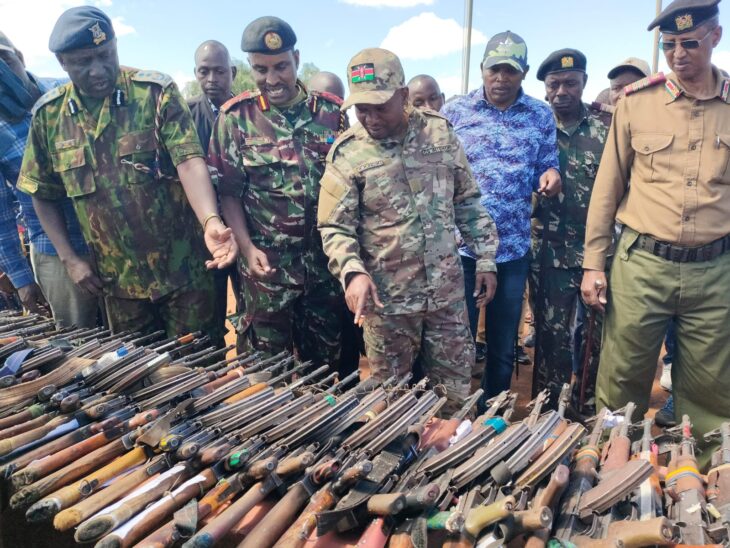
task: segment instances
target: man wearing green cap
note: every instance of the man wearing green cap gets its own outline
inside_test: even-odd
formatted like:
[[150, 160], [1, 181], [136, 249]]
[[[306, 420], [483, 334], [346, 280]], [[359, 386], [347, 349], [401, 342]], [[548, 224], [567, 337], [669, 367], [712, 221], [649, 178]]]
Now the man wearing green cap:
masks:
[[[48, 43], [72, 81], [51, 91], [36, 103], [18, 187], [33, 196], [33, 204], [46, 231], [73, 281], [90, 293], [103, 294], [113, 332], [166, 330], [169, 335], [202, 329], [216, 337], [212, 306], [213, 296], [212, 276], [204, 268], [223, 268], [234, 261], [238, 251], [230, 230], [222, 223], [205, 161], [190, 113], [171, 77], [160, 73], [119, 67], [114, 29], [108, 16], [96, 7], [84, 6], [67, 10], [58, 19]], [[85, 239], [95, 256], [95, 266], [80, 257], [71, 246], [59, 201], [67, 196], [71, 198]], [[206, 262], [206, 245], [213, 259]]]
[[[556, 119], [562, 188], [560, 193], [552, 198], [538, 196], [532, 218], [532, 260], [530, 274], [531, 297], [538, 321], [537, 326], [533, 392], [548, 388], [552, 405], [557, 406], [563, 383], [572, 384], [572, 405], [577, 411], [588, 416], [595, 414], [594, 390], [602, 320], [598, 313], [586, 318], [585, 307], [580, 299], [580, 289], [585, 228], [589, 201], [611, 120], [610, 114], [583, 102], [582, 97], [588, 77], [586, 56], [578, 50], [567, 48], [550, 53], [537, 70], [537, 79], [544, 82], [547, 98]], [[592, 338], [589, 343], [583, 335], [583, 331]], [[572, 325], [575, 317], [580, 325]]]
[[493, 297], [496, 283], [494, 256], [497, 240], [492, 220], [479, 203], [479, 194], [460, 143], [447, 120], [431, 110], [420, 111], [409, 107], [408, 94], [401, 63], [391, 51], [370, 47], [354, 56], [346, 68], [350, 93], [342, 109], [354, 105], [359, 123], [339, 137], [329, 153], [319, 200], [318, 223], [331, 272], [345, 288], [347, 303], [358, 323], [363, 321], [366, 352], [372, 375], [381, 380], [393, 375], [402, 376], [409, 372], [417, 354], [430, 381], [446, 385], [449, 396], [448, 412], [458, 409], [470, 392], [470, 375], [475, 351], [465, 316], [463, 279], [454, 234], [455, 225], [478, 255], [477, 292], [482, 289], [481, 307]]
[[[493, 36], [488, 43], [481, 63], [483, 86], [445, 104], [441, 112], [452, 124], [462, 144], [481, 191], [481, 201], [495, 222], [500, 240], [496, 258], [498, 283], [496, 296], [486, 309], [487, 357], [483, 385], [486, 397], [492, 397], [509, 388], [512, 376], [515, 344], [530, 261], [530, 218], [532, 193], [537, 192], [553, 197], [561, 189], [554, 117], [548, 105], [523, 93], [522, 84], [528, 72], [527, 47], [523, 39], [510, 30]], [[476, 255], [466, 245], [460, 248], [466, 281], [466, 297], [473, 333], [476, 329], [476, 311], [472, 294]]]
[[309, 92], [297, 76], [299, 58], [294, 31], [286, 22], [276, 17], [266, 16], [252, 21], [242, 33], [242, 49], [247, 52], [257, 90], [243, 93], [223, 105], [214, 128], [209, 151], [209, 164], [214, 168], [224, 216], [232, 228], [242, 251], [241, 278], [245, 310], [238, 327], [240, 346], [273, 354], [294, 347], [302, 360], [336, 366], [340, 355], [340, 331], [345, 312], [342, 290], [327, 269], [327, 262], [316, 227], [316, 207], [326, 154], [346, 123], [338, 108], [342, 99], [325, 92]]
[[[614, 409], [634, 400], [641, 415], [646, 411], [661, 344], [669, 322], [675, 321], [676, 345], [671, 374], [676, 416], [690, 415], [696, 438], [730, 419], [730, 301], [730, 80], [711, 64], [711, 56], [723, 33], [718, 21], [718, 0], [678, 0], [672, 3], [649, 25], [649, 31], [658, 25], [662, 34], [661, 47], [672, 73], [655, 75], [630, 85], [617, 107], [590, 202], [586, 236], [582, 293], [587, 303], [606, 312], [604, 338], [597, 388], [598, 404]], [[611, 268], [610, 288], [605, 273], [605, 259], [616, 219], [624, 225]]]

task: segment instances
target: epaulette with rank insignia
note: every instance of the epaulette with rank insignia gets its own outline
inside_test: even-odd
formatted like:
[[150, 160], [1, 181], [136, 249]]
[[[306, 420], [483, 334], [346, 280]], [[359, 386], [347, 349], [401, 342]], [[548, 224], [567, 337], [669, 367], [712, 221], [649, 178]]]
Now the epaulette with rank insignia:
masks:
[[271, 108], [268, 99], [262, 94], [260, 90], [247, 90], [230, 99], [221, 106], [222, 112], [227, 112], [233, 108], [237, 104], [249, 100], [255, 100], [262, 111], [267, 111]]
[[661, 72], [646, 77], [626, 86], [623, 93], [627, 96], [660, 83], [666, 82], [666, 76]]
[[602, 102], [594, 101], [590, 105], [593, 109], [604, 113], [613, 114], [615, 111], [616, 107]]
[[724, 79], [723, 82], [721, 96], [722, 100], [727, 103], [730, 103], [730, 79]]
[[164, 73], [152, 70], [139, 70], [131, 76], [131, 80], [135, 81], [152, 83], [157, 84], [164, 88], [170, 86], [174, 81], [172, 77]]
[[325, 91], [309, 90], [309, 93], [312, 98], [318, 98], [320, 97], [338, 106], [341, 106], [343, 102], [343, 99], [334, 94]]
[[38, 109], [60, 97], [64, 96], [66, 91], [69, 84], [65, 84], [52, 89], [47, 92], [38, 99], [31, 109], [31, 113], [34, 114]]

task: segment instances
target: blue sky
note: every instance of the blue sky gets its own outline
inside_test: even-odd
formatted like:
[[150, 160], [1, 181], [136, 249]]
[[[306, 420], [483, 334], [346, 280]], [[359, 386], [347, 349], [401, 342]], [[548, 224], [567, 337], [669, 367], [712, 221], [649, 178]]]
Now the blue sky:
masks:
[[[461, 52], [464, 5], [462, 0], [240, 0], [166, 1], [144, 0], [97, 0], [93, 1], [112, 17], [119, 36], [119, 51], [122, 64], [168, 72], [181, 84], [192, 78], [193, 52], [200, 42], [212, 38], [223, 42], [235, 57], [246, 60], [240, 49], [241, 32], [248, 22], [261, 15], [276, 15], [287, 20], [296, 31], [302, 62], [314, 62], [320, 69], [333, 71], [343, 78], [348, 59], [363, 47], [384, 46], [401, 56], [407, 78], [420, 73], [432, 74], [438, 79], [447, 95], [459, 92], [461, 76]], [[551, 51], [565, 47], [575, 47], [587, 54], [589, 79], [585, 98], [591, 100], [607, 85], [605, 75], [612, 66], [629, 56], [651, 58], [652, 34], [644, 29], [654, 16], [655, 0], [474, 0], [474, 9], [470, 89], [480, 85], [479, 64], [488, 38], [494, 34], [509, 29], [526, 39], [531, 70], [525, 85], [527, 92], [540, 98], [544, 94], [542, 84], [534, 78], [539, 64]], [[29, 69], [39, 75], [63, 75], [59, 65], [47, 49], [48, 36], [57, 17], [63, 10], [81, 2], [65, 0], [0, 0], [0, 26], [26, 55]], [[724, 38], [715, 52], [715, 63], [730, 70], [730, 38]], [[730, 34], [730, 6], [729, 2], [721, 15], [721, 21]]]

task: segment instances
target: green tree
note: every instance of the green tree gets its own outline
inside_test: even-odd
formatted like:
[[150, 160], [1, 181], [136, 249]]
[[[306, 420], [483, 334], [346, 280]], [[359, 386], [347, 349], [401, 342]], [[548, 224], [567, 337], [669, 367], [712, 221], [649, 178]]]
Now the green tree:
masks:
[[[252, 90], [256, 88], [252, 75], [252, 69], [248, 64], [239, 59], [233, 59], [232, 62], [237, 68], [237, 75], [233, 83], [232, 90], [233, 94], [237, 95], [247, 90]], [[320, 70], [315, 64], [308, 62], [302, 64], [298, 77], [307, 85], [310, 78]], [[188, 99], [201, 94], [201, 89], [199, 83], [195, 80], [186, 83], [182, 90], [183, 96]]]

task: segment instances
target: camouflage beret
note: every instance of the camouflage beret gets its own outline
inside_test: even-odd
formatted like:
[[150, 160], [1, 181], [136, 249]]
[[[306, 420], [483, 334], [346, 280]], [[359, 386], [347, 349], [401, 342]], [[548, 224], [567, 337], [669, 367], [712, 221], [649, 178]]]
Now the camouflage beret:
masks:
[[78, 49], [95, 48], [104, 45], [113, 39], [115, 35], [110, 18], [98, 8], [91, 6], [81, 6], [67, 9], [58, 19], [49, 38], [49, 49], [54, 53], [62, 53]]
[[289, 24], [278, 17], [272, 16], [265, 16], [257, 19], [248, 24], [243, 32], [241, 44], [241, 49], [245, 52], [251, 53], [276, 54], [291, 50], [295, 46], [297, 39], [293, 30]]
[[546, 76], [552, 73], [571, 71], [575, 71], [586, 72], [587, 62], [585, 55], [577, 49], [566, 48], [552, 52], [542, 63], [538, 69], [537, 74], [537, 79], [541, 81], [545, 80]]
[[721, 0], [675, 0], [666, 7], [648, 26], [647, 30], [651, 30], [658, 26], [661, 32], [668, 34], [678, 34], [690, 32], [719, 13], [718, 5]]

